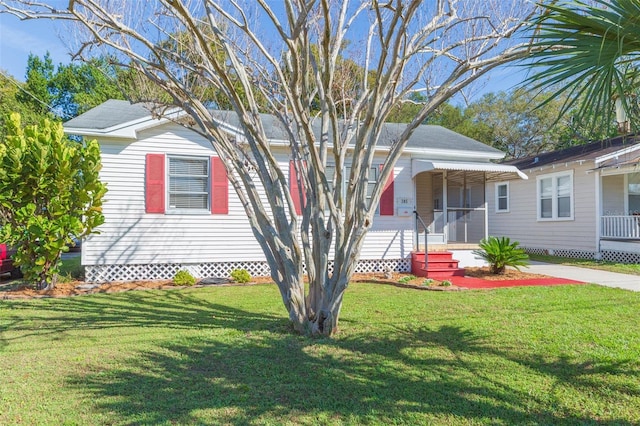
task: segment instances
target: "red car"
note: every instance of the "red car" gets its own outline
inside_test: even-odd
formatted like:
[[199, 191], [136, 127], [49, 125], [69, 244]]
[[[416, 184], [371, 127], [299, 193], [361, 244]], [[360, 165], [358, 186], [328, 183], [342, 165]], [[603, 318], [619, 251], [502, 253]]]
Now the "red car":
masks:
[[15, 252], [15, 250], [11, 249], [5, 244], [0, 244], [0, 274], [10, 273], [12, 278], [21, 278], [22, 274], [19, 268], [15, 267], [12, 259], [11, 258]]

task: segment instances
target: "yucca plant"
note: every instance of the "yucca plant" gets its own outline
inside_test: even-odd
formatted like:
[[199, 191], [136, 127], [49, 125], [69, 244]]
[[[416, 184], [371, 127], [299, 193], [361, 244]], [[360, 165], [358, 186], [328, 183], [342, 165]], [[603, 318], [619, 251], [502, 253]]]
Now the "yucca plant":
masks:
[[473, 253], [481, 257], [489, 263], [491, 273], [496, 274], [503, 274], [507, 266], [513, 267], [519, 270], [519, 267], [528, 265], [528, 256], [523, 249], [519, 248], [519, 242], [511, 242], [508, 237], [499, 237], [490, 236], [481, 240], [479, 244], [480, 250], [474, 250]]

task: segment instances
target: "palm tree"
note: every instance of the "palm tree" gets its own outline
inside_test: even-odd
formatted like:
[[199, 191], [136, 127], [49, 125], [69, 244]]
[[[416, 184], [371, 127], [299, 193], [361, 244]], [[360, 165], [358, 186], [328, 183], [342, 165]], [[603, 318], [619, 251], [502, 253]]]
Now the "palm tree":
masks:
[[[553, 99], [565, 94], [567, 100], [564, 105], [563, 113], [576, 108], [577, 118], [594, 126], [613, 122], [614, 101], [622, 107], [633, 124], [638, 125], [638, 93], [640, 89], [640, 0], [593, 0], [588, 3], [579, 0], [551, 2], [545, 6], [545, 12], [533, 22], [534, 35], [532, 61], [526, 65], [537, 69], [527, 81], [539, 89], [553, 89]], [[626, 120], [619, 117], [617, 121]]]

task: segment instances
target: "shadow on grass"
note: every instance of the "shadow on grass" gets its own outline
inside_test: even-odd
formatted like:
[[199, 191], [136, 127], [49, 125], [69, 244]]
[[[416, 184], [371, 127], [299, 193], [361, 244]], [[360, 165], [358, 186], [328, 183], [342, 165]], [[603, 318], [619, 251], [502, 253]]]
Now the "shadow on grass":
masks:
[[[0, 327], [7, 335], [4, 344], [32, 335], [53, 338], [76, 329], [171, 328], [177, 337], [167, 343], [166, 334], [150, 349], [127, 353], [115, 363], [98, 360], [64, 381], [87, 397], [88, 404], [108, 423], [127, 424], [191, 423], [210, 424], [286, 423], [329, 424], [418, 424], [431, 423], [544, 424], [567, 425], [574, 424], [631, 425], [638, 414], [607, 414], [598, 419], [580, 413], [593, 411], [576, 407], [591, 398], [600, 406], [627, 400], [636, 401], [640, 394], [637, 385], [637, 363], [584, 363], [568, 357], [554, 359], [499, 347], [488, 337], [459, 326], [374, 327], [376, 332], [363, 331], [329, 340], [314, 340], [292, 335], [284, 315], [227, 306], [218, 298], [188, 291], [149, 291], [48, 301], [11, 303]], [[180, 330], [227, 329], [233, 332], [207, 336], [180, 332]], [[602, 376], [617, 378], [603, 383]], [[578, 394], [572, 401], [566, 393]], [[352, 327], [362, 326], [352, 319]]]
[[[631, 425], [629, 421], [618, 419], [609, 422], [576, 415], [564, 402], [551, 395], [535, 395], [502, 378], [498, 371], [486, 371], [478, 357], [499, 357], [506, 362], [521, 363], [520, 369], [537, 369], [537, 373], [568, 383], [597, 372], [566, 360], [539, 364], [513, 359], [484, 346], [482, 338], [458, 327], [392, 330], [387, 336], [363, 335], [356, 339], [312, 340], [281, 333], [249, 332], [232, 342], [182, 341], [178, 344], [159, 345], [157, 350], [139, 353], [122, 368], [74, 377], [70, 382], [93, 398], [99, 410], [116, 415], [115, 422], [128, 424], [187, 423], [245, 424], [252, 423], [335, 423], [371, 424], [443, 422], [447, 423], [532, 424], [601, 424]], [[615, 364], [607, 367], [610, 374], [624, 374]], [[228, 316], [239, 314], [232, 309]]]
[[[12, 342], [34, 336], [44, 336], [49, 335], [57, 339], [63, 338], [66, 332], [80, 329], [85, 330], [130, 327], [161, 328], [170, 328], [180, 330], [211, 328], [227, 328], [241, 330], [269, 330], [273, 332], [287, 332], [289, 329], [286, 317], [246, 311], [210, 301], [189, 290], [164, 290], [160, 291], [132, 291], [114, 294], [103, 294], [92, 296], [83, 296], [60, 299], [46, 299], [30, 301], [15, 301], [7, 304], [8, 312], [0, 323], [0, 350]], [[7, 337], [6, 332], [10, 330], [12, 337]]]

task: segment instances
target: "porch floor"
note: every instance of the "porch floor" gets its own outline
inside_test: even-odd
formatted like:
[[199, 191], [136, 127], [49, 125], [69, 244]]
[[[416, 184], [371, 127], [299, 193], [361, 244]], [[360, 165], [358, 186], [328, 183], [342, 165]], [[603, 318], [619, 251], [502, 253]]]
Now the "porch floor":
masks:
[[[474, 250], [479, 249], [479, 245], [470, 243], [449, 243], [445, 244], [429, 244], [428, 247], [429, 252], [436, 252], [456, 250]], [[420, 243], [418, 251], [424, 251], [424, 243]]]

